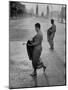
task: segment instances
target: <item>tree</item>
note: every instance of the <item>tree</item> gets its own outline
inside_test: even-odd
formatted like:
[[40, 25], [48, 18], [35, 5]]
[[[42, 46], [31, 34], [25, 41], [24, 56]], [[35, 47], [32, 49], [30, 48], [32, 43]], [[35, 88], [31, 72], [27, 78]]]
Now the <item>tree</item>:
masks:
[[9, 8], [10, 12], [10, 17], [16, 16], [16, 12], [17, 10], [16, 6], [16, 2], [10, 1], [10, 5], [9, 3], [10, 10]]
[[36, 15], [38, 15], [38, 4], [36, 7]]
[[25, 7], [25, 5], [20, 3], [21, 2], [14, 1], [10, 1], [9, 6], [10, 10], [9, 8], [10, 12], [10, 17], [14, 17], [15, 16], [16, 17], [20, 15], [22, 15], [26, 12]]
[[47, 16], [49, 16], [49, 6], [47, 6]]
[[62, 6], [60, 14], [61, 22], [63, 23], [64, 18], [66, 22], [66, 6], [64, 7]]
[[42, 11], [41, 16], [44, 16], [44, 13]]

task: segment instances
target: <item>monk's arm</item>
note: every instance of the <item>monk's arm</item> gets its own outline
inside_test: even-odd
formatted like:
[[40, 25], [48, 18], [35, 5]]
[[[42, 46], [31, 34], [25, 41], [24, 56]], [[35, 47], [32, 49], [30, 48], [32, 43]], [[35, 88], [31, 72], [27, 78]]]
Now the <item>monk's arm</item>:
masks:
[[39, 37], [36, 37], [35, 42], [32, 43], [33, 46], [35, 46], [39, 44], [40, 42]]

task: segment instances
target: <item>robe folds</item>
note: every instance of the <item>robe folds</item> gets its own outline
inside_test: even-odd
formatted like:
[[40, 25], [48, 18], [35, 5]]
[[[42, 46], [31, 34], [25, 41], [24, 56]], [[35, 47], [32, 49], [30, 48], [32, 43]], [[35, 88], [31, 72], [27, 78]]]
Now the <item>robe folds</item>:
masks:
[[52, 41], [55, 35], [56, 29], [56, 25], [54, 24], [53, 26], [52, 24], [52, 28], [51, 26], [47, 31], [47, 37], [48, 41]]
[[28, 40], [27, 43], [27, 51], [29, 59], [33, 62], [32, 63], [33, 67], [36, 68], [41, 67], [42, 63], [41, 59], [40, 58], [42, 50], [42, 43], [43, 37], [41, 32], [38, 33], [38, 34], [33, 37], [32, 41]]

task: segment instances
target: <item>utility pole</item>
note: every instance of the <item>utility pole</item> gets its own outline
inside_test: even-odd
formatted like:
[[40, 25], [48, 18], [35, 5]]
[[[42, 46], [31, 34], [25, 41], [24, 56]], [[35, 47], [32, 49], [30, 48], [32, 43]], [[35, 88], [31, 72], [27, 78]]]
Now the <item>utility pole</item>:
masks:
[[51, 18], [53, 18], [53, 10], [52, 12], [53, 8], [51, 4]]
[[37, 3], [36, 10], [36, 14], [38, 17], [38, 5]]

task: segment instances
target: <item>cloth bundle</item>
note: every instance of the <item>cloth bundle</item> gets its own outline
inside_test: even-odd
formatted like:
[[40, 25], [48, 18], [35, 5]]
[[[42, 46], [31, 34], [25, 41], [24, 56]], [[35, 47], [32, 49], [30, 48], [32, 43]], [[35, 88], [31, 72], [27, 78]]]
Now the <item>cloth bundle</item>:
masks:
[[32, 41], [28, 40], [26, 45], [27, 49], [27, 53], [30, 61], [31, 60], [32, 60], [33, 55], [33, 51], [34, 47], [32, 46], [28, 46], [32, 44]]

